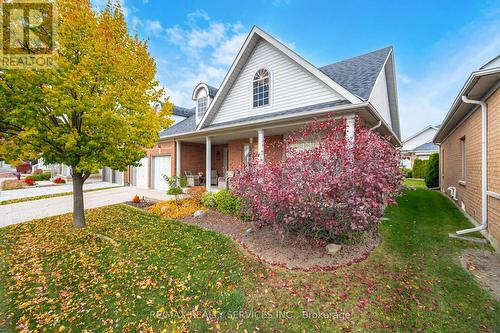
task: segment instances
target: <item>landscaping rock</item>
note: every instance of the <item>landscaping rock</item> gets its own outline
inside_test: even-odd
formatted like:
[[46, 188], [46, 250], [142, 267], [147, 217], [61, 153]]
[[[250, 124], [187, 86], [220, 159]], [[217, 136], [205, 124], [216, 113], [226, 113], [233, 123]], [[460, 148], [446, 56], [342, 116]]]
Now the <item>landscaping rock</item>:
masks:
[[332, 244], [334, 243], [326, 245], [326, 251], [330, 254], [334, 254], [338, 252], [341, 248], [343, 246], [336, 244]]
[[202, 210], [200, 210], [196, 211], [193, 215], [193, 217], [202, 217], [206, 215], [206, 212]]
[[251, 228], [250, 228], [245, 231], [245, 235], [248, 236], [253, 233], [254, 233], [254, 230]]

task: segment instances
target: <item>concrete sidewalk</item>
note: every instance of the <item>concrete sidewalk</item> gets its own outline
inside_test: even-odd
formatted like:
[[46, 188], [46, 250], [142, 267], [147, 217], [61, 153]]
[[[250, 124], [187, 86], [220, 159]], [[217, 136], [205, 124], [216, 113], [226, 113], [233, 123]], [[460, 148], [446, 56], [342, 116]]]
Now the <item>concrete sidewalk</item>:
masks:
[[[73, 195], [30, 201], [0, 206], [0, 227], [46, 217], [54, 216], [71, 212], [73, 208]], [[133, 187], [120, 187], [111, 189], [92, 192], [84, 193], [84, 203], [85, 209], [88, 209], [117, 204], [132, 200], [133, 196], [137, 195], [142, 198], [143, 197], [161, 201], [171, 200], [176, 197], [168, 195], [163, 191], [141, 189]]]
[[[73, 191], [72, 184], [66, 184], [62, 185], [58, 185], [39, 187], [30, 187], [22, 189], [14, 190], [0, 191], [0, 202], [8, 200], [24, 198], [46, 195], [64, 193]], [[107, 182], [98, 181], [100, 182], [91, 182], [84, 184], [84, 190], [112, 187], [118, 187], [122, 185]]]

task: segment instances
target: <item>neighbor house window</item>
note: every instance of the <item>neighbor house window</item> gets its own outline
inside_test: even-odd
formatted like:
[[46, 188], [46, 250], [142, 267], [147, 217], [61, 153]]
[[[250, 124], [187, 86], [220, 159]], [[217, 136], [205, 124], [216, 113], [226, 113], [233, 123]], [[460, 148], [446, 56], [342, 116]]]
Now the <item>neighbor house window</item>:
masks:
[[208, 99], [208, 97], [199, 97], [197, 103], [198, 101], [198, 118], [202, 118], [207, 109]]
[[467, 169], [466, 162], [466, 146], [465, 137], [463, 137], [460, 139], [460, 143], [461, 161], [461, 180], [466, 180], [466, 173]]
[[266, 69], [261, 69], [254, 74], [253, 83], [253, 107], [259, 107], [269, 105], [269, 90], [270, 92], [269, 86], [270, 78], [269, 73]]

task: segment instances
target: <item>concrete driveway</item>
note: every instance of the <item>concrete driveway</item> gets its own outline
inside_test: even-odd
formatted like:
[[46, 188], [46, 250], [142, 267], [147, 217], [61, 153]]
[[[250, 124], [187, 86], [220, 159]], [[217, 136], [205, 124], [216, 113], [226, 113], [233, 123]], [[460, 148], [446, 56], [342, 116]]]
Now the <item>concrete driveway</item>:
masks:
[[[71, 194], [67, 196], [59, 197], [24, 202], [0, 206], [0, 227], [46, 217], [54, 216], [72, 212], [73, 206], [73, 198]], [[162, 201], [174, 199], [174, 196], [169, 196], [163, 191], [141, 189], [133, 187], [121, 187], [117, 188], [84, 193], [84, 203], [85, 209], [88, 209], [117, 204], [132, 200], [133, 196], [137, 195], [142, 198], [143, 197]]]

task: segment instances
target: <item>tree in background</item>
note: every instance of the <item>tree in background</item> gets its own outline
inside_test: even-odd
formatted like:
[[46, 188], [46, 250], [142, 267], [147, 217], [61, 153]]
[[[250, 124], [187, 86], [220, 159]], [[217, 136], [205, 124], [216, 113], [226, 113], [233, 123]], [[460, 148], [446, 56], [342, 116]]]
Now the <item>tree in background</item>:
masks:
[[58, 5], [57, 64], [53, 69], [26, 69], [4, 70], [0, 72], [0, 139], [5, 147], [0, 151], [2, 159], [13, 161], [35, 156], [42, 157], [47, 164], [66, 164], [72, 168], [74, 206], [73, 211], [73, 225], [78, 228], [85, 227], [83, 199], [83, 184], [89, 176], [105, 166], [122, 171], [129, 165], [136, 165], [144, 154], [144, 148], [152, 147], [157, 139], [160, 130], [170, 125], [171, 104], [167, 101], [159, 111], [152, 106], [160, 102], [164, 92], [155, 80], [156, 66], [148, 51], [147, 44], [135, 37], [129, 35], [121, 6], [109, 4], [102, 12], [94, 11], [89, 0], [59, 0]]
[[413, 178], [417, 178], [421, 179], [425, 178], [425, 176], [428, 160], [424, 160], [416, 159], [413, 164], [412, 172], [413, 174]]
[[312, 238], [328, 240], [349, 238], [355, 233], [367, 230], [379, 222], [386, 206], [394, 203], [394, 197], [398, 195], [403, 176], [399, 169], [400, 152], [384, 138], [364, 127], [357, 125], [355, 143], [350, 143], [345, 136], [345, 122], [330, 118], [324, 121], [316, 121], [291, 134], [280, 147], [284, 150], [283, 160], [261, 162], [252, 159], [249, 167], [242, 171], [232, 181], [235, 193], [242, 198], [243, 208], [258, 226], [271, 226], [281, 238], [289, 231]]
[[435, 153], [430, 156], [426, 168], [425, 177], [425, 181], [426, 185], [429, 188], [435, 188], [439, 186], [439, 154]]

